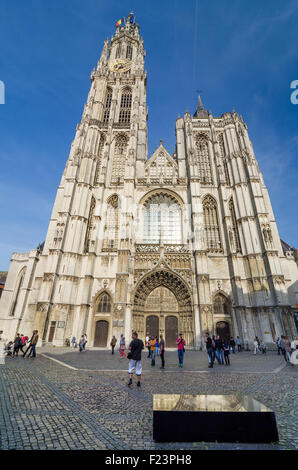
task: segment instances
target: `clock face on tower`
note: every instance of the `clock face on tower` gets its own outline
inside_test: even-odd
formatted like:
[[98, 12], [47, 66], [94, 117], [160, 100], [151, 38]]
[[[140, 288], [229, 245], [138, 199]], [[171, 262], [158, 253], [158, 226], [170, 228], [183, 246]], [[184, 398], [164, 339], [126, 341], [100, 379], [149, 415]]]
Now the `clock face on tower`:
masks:
[[117, 59], [110, 61], [109, 66], [110, 70], [114, 72], [124, 72], [128, 71], [131, 67], [131, 61], [127, 59], [123, 59], [119, 58], [120, 59]]

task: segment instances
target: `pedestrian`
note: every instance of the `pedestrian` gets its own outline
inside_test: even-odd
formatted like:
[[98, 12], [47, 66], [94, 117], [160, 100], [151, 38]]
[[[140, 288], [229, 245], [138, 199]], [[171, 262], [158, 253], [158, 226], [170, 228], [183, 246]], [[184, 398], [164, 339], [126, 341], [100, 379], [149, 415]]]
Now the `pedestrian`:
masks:
[[181, 333], [180, 332], [179, 337], [176, 341], [178, 348], [178, 353], [179, 367], [183, 367], [183, 363], [185, 348], [186, 343], [183, 337], [183, 334]]
[[292, 363], [291, 362], [291, 356], [292, 352], [291, 347], [291, 343], [285, 335], [284, 339], [285, 353], [285, 358], [287, 363], [291, 363], [291, 365], [295, 365]]
[[132, 340], [128, 348], [130, 352], [128, 354], [129, 362], [129, 366], [128, 370], [129, 378], [128, 386], [130, 387], [132, 384], [133, 371], [135, 368], [136, 372], [137, 382], [137, 386], [140, 387], [141, 385], [142, 363], [141, 365], [142, 353], [143, 348], [144, 350], [144, 345], [142, 340], [138, 339], [138, 335], [135, 331], [132, 335]]
[[208, 356], [209, 365], [208, 366], [209, 368], [213, 368], [214, 360], [214, 350], [212, 342], [212, 338], [210, 336], [208, 331], [205, 335], [204, 341], [206, 345], [206, 349]]
[[38, 332], [38, 330], [35, 330], [33, 337], [31, 341], [31, 350], [28, 357], [31, 357], [36, 358], [36, 348], [38, 341], [39, 337]]
[[284, 357], [286, 362], [287, 362], [285, 350], [285, 337], [286, 336], [282, 335], [281, 334], [280, 343], [281, 352]]
[[83, 336], [84, 338], [83, 347], [83, 351], [87, 350], [86, 349], [87, 339], [87, 335], [86, 332]]
[[238, 352], [241, 352], [241, 348], [242, 350], [241, 345], [241, 341], [239, 336], [237, 336], [236, 341], [237, 346], [238, 350]]
[[277, 346], [277, 353], [279, 356], [281, 352], [280, 339], [278, 336], [275, 342]]
[[259, 348], [259, 343], [258, 345], [257, 336], [254, 340], [253, 345], [254, 343], [254, 353], [252, 354], [256, 355]]
[[156, 341], [156, 355], [157, 357], [160, 353], [159, 343], [158, 340], [158, 336], [155, 337]]
[[[28, 356], [29, 358], [32, 352], [33, 346], [33, 340], [36, 334], [37, 334], [37, 330], [33, 330], [32, 336], [31, 337], [29, 341], [28, 342], [29, 345], [28, 346], [24, 354], [23, 353], [23, 357], [25, 357], [27, 353], [28, 352], [29, 352]], [[35, 346], [34, 349], [35, 351], [36, 344], [35, 342]], [[35, 358], [36, 354], [36, 352], [34, 356]], [[38, 339], [38, 336], [37, 337]]]
[[19, 350], [21, 350], [24, 355], [24, 351], [23, 348], [26, 344], [26, 339], [28, 339], [27, 335], [26, 338], [22, 333], [20, 338], [21, 340]]
[[120, 347], [121, 349], [121, 353], [120, 358], [125, 357], [126, 357], [125, 349], [126, 345], [125, 342], [125, 338], [123, 335], [122, 340], [122, 342]]
[[114, 355], [114, 349], [116, 345], [117, 341], [116, 337], [113, 335], [112, 339], [110, 344], [112, 348], [112, 355]]
[[263, 354], [267, 353], [266, 352], [266, 346], [263, 340], [260, 341], [260, 347], [259, 345], [260, 350], [262, 353]]
[[121, 356], [121, 347], [123, 340], [123, 335], [122, 333], [120, 338], [119, 345], [119, 350], [118, 350], [120, 354], [120, 358]]
[[220, 365], [223, 365], [224, 363], [223, 350], [223, 343], [219, 335], [218, 334], [215, 340], [215, 352], [217, 360]]
[[234, 355], [236, 351], [235, 349], [236, 345], [235, 341], [233, 337], [230, 338], [230, 342], [229, 344], [231, 349], [233, 353]]
[[150, 358], [151, 356], [150, 341], [150, 337], [148, 332], [145, 340], [145, 346], [146, 346], [148, 350], [148, 354], [147, 358]]
[[230, 357], [229, 359], [230, 353], [230, 349], [229, 344], [227, 340], [225, 340], [223, 344], [224, 355], [225, 365], [230, 365]]
[[80, 352], [84, 351], [84, 347], [85, 339], [84, 335], [81, 335], [81, 337], [79, 341], [79, 352]]
[[72, 345], [73, 350], [76, 346], [76, 338], [77, 337], [73, 336], [71, 341]]
[[162, 335], [160, 335], [159, 348], [160, 346], [160, 356], [162, 365], [161, 365], [160, 369], [164, 369], [165, 367], [164, 353], [165, 351], [165, 342]]
[[14, 341], [14, 345], [12, 358], [13, 357], [18, 356], [18, 352], [20, 348], [22, 345], [20, 334], [18, 333]]
[[150, 342], [151, 361], [151, 366], [155, 366], [156, 347], [156, 339], [152, 334]]

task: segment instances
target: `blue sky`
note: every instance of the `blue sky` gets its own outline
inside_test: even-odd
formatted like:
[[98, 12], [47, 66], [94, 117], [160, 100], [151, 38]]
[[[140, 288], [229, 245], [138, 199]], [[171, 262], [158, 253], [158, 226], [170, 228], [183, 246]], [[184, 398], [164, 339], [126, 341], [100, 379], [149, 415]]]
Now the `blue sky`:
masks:
[[267, 186], [281, 237], [292, 245], [298, 246], [297, 202], [298, 198], [297, 174], [298, 170], [298, 106], [290, 103], [290, 83], [298, 78], [298, 5], [296, 0], [262, 0], [246, 2], [237, 0], [185, 0], [142, 1], [110, 0], [1, 0], [0, 35], [0, 78], [6, 86], [5, 104], [0, 106], [0, 270], [8, 269], [12, 251], [29, 251], [45, 239], [49, 220], [57, 189], [90, 86], [89, 75], [100, 55], [104, 39], [114, 34], [116, 21], [133, 10], [140, 27], [146, 51], [146, 68], [148, 72], [147, 101], [149, 109], [148, 132], [149, 154], [153, 152], [162, 138], [170, 153], [175, 149], [175, 119], [187, 109], [193, 114], [197, 103], [196, 89], [202, 90], [203, 103], [216, 117], [235, 108], [248, 124], [249, 134]]

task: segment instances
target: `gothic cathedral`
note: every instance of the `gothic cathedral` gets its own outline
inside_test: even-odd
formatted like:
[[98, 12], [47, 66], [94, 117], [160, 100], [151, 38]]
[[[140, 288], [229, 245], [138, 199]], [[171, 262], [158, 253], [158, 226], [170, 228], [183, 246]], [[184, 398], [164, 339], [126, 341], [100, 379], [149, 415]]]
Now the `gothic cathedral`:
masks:
[[123, 332], [128, 342], [134, 329], [143, 340], [146, 334], [164, 334], [166, 347], [173, 347], [179, 331], [184, 334], [188, 348], [200, 349], [205, 331], [226, 337], [239, 335], [243, 342], [251, 343], [256, 335], [268, 344], [283, 333], [291, 338], [297, 334], [298, 290], [298, 252], [280, 240], [268, 193], [256, 160], [245, 122], [235, 111], [216, 118], [204, 108], [200, 98], [194, 116], [187, 112], [176, 120], [176, 149], [171, 155], [161, 141], [154, 153], [148, 159], [147, 140], [146, 73], [144, 69], [145, 52], [138, 25], [131, 14], [117, 26], [115, 36], [105, 41], [97, 69], [92, 71], [90, 90], [81, 121], [77, 126], [76, 133], [57, 193], [45, 242], [36, 249], [24, 254], [14, 252], [0, 304], [0, 327], [11, 340], [17, 332], [30, 335], [33, 329], [39, 330], [41, 344], [64, 346], [67, 339], [87, 333], [89, 346], [108, 347], [113, 334], [118, 339]]

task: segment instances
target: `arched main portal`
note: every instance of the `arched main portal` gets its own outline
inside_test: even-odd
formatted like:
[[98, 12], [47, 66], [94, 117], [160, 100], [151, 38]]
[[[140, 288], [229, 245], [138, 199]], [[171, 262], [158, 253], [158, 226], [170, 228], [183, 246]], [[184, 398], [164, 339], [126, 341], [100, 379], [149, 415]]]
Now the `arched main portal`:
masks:
[[[178, 336], [178, 326], [179, 308], [177, 299], [170, 289], [164, 286], [158, 286], [148, 296], [145, 302], [146, 330], [146, 334], [158, 336], [162, 333], [167, 347], [172, 347], [176, 346], [176, 340]], [[160, 327], [164, 331], [160, 332]]]
[[[133, 309], [132, 328], [138, 332], [140, 338], [144, 339], [147, 333], [154, 334], [147, 330], [148, 325], [147, 318], [154, 316], [158, 317], [158, 323], [159, 333], [165, 337], [166, 347], [175, 346], [174, 337], [178, 332], [178, 328], [182, 332], [185, 338], [187, 347], [194, 347], [194, 321], [192, 311], [192, 300], [190, 291], [184, 280], [177, 274], [168, 270], [160, 269], [150, 273], [141, 280], [136, 287], [134, 297]], [[168, 317], [172, 317], [172, 320], [167, 320]]]

